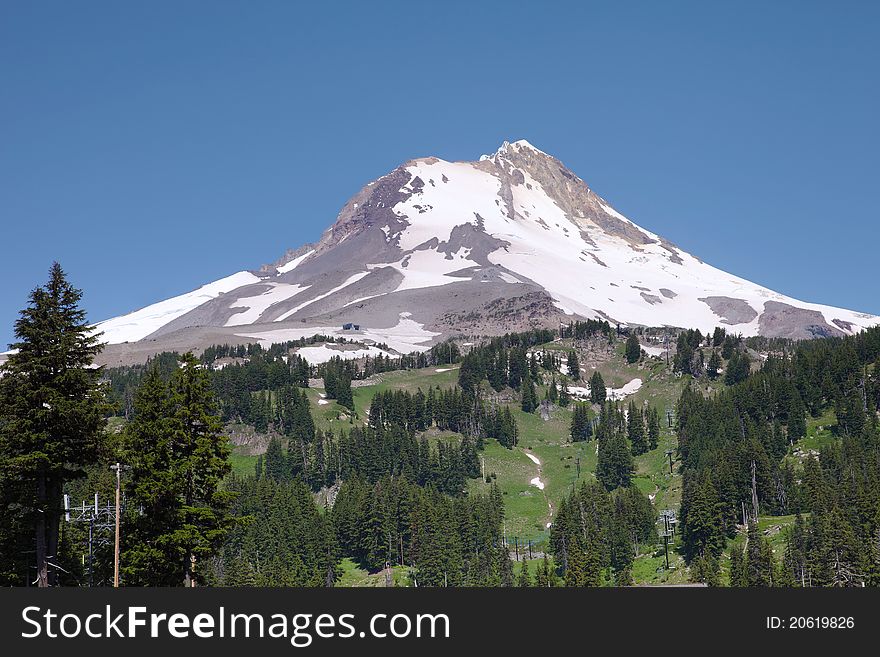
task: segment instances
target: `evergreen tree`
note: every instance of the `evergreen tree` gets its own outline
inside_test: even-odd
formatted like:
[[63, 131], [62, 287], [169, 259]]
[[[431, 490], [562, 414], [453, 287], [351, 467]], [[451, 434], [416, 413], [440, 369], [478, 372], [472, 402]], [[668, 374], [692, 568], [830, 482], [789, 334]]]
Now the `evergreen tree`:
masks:
[[554, 376], [548, 389], [547, 397], [550, 402], [555, 404], [559, 398], [558, 390], [556, 380]]
[[651, 407], [648, 413], [647, 423], [648, 449], [653, 450], [658, 447], [660, 434], [660, 424], [659, 413], [655, 407]]
[[730, 552], [730, 587], [743, 587], [748, 586], [748, 574], [746, 568], [745, 559], [742, 548], [736, 545], [732, 545]]
[[612, 490], [619, 487], [626, 487], [630, 485], [634, 469], [633, 459], [625, 438], [622, 433], [616, 432], [610, 437], [600, 443], [599, 447], [596, 474], [597, 479], [604, 485], [607, 490]]
[[264, 462], [264, 471], [266, 477], [276, 482], [280, 482], [286, 478], [286, 461], [282, 449], [281, 439], [273, 436], [269, 441], [265, 455]]
[[531, 577], [529, 571], [529, 565], [527, 560], [523, 560], [521, 569], [519, 575], [517, 579], [517, 587], [531, 587], [534, 585]]
[[625, 354], [627, 362], [631, 364], [638, 362], [641, 356], [641, 347], [638, 338], [634, 332], [631, 332], [625, 343]]
[[36, 549], [37, 585], [43, 587], [57, 583], [62, 491], [66, 483], [83, 476], [85, 467], [98, 461], [104, 445], [104, 415], [109, 409], [100, 380], [102, 370], [90, 367], [100, 350], [99, 340], [85, 320], [86, 315], [79, 305], [83, 293], [71, 285], [57, 262], [50, 269], [48, 283], [31, 291], [29, 303], [15, 323], [16, 342], [10, 346], [16, 351], [0, 369], [0, 467], [5, 475], [0, 480], [2, 500], [7, 508], [18, 509], [0, 521], [0, 532], [15, 545], [21, 531], [29, 529], [33, 542], [18, 545], [12, 559], [26, 549]]
[[123, 438], [126, 463], [132, 467], [126, 487], [129, 513], [126, 519], [126, 542], [121, 565], [129, 583], [166, 586], [178, 584], [191, 585], [194, 581], [203, 580], [211, 556], [215, 554], [233, 523], [230, 511], [233, 494], [221, 487], [222, 480], [231, 471], [228, 440], [221, 435], [222, 424], [217, 416], [208, 374], [191, 354], [186, 354], [168, 385], [155, 374], [148, 377], [139, 391], [135, 404], [135, 417], [125, 430]]
[[561, 383], [558, 398], [558, 402], [559, 406], [565, 408], [569, 406], [571, 402], [571, 394], [568, 386], [568, 382], [563, 379]]
[[714, 380], [718, 378], [719, 372], [722, 366], [722, 361], [717, 351], [713, 349], [707, 364], [707, 375], [710, 380]]
[[579, 361], [576, 351], [574, 349], [568, 353], [567, 362], [568, 376], [575, 381], [579, 381], [581, 377]]
[[589, 440], [592, 435], [592, 424], [588, 412], [588, 406], [584, 403], [576, 403], [573, 410], [570, 430], [570, 434], [572, 442], [576, 442]]
[[336, 398], [338, 403], [352, 411], [354, 411], [354, 406], [353, 395], [351, 385], [351, 378], [346, 371], [343, 370], [339, 375], [336, 385]]
[[718, 493], [707, 473], [704, 473], [699, 481], [694, 483], [683, 492], [682, 511], [682, 530], [684, 547], [686, 558], [691, 559], [708, 553], [717, 554], [723, 546], [723, 524]]
[[646, 440], [644, 420], [642, 412], [631, 399], [629, 406], [627, 417], [627, 435], [630, 442], [632, 453], [635, 457], [644, 453], [648, 450], [648, 445]]
[[615, 577], [615, 586], [620, 587], [624, 587], [633, 586], [634, 582], [632, 574], [631, 566], [627, 566], [622, 569], [617, 571]]
[[592, 376], [589, 383], [590, 397], [591, 402], [595, 404], [604, 404], [607, 394], [606, 387], [601, 373], [597, 370]]
[[693, 361], [695, 350], [688, 338], [688, 332], [680, 333], [677, 341], [676, 352], [673, 361], [673, 370], [685, 374], [694, 374]]
[[537, 393], [530, 377], [522, 387], [522, 398], [521, 407], [523, 412], [530, 413], [534, 412], [538, 405]]
[[720, 566], [718, 560], [715, 555], [711, 553], [707, 553], [695, 559], [691, 565], [691, 581], [704, 583], [710, 586], [718, 586], [720, 582]]
[[749, 586], [756, 587], [761, 586], [765, 587], [772, 586], [773, 563], [772, 551], [768, 542], [759, 534], [756, 521], [749, 521], [747, 538], [748, 536], [746, 563], [746, 577]]

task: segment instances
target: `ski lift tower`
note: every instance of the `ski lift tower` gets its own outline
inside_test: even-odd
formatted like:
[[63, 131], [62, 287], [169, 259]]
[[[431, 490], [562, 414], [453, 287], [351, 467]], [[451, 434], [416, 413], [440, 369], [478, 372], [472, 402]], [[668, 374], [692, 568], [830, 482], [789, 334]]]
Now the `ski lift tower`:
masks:
[[659, 512], [660, 519], [663, 523], [663, 527], [660, 532], [660, 536], [663, 540], [666, 565], [666, 570], [670, 569], [668, 550], [670, 540], [674, 538], [675, 525], [677, 524], [677, 520], [675, 511], [671, 509], [664, 509]]

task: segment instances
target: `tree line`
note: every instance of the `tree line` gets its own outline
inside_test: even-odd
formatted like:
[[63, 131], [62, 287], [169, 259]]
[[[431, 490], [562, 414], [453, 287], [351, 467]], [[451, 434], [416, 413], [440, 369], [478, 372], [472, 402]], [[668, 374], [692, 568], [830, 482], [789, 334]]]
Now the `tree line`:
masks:
[[[875, 585], [878, 568], [877, 546], [880, 532], [880, 434], [877, 411], [880, 400], [880, 330], [874, 328], [852, 337], [825, 339], [798, 343], [766, 359], [760, 369], [708, 399], [690, 387], [684, 390], [677, 406], [677, 426], [683, 483], [681, 518], [684, 555], [708, 581], [717, 576], [719, 556], [739, 527], [752, 525], [759, 515], [797, 514], [801, 516], [790, 533], [784, 559], [757, 565], [767, 554], [754, 544], [751, 553], [730, 555], [732, 559], [767, 574], [759, 578], [732, 578], [736, 583], [781, 582], [811, 585]], [[820, 448], [817, 458], [810, 452], [795, 458], [793, 446], [807, 434], [807, 415], [817, 418], [833, 410], [832, 440]]]

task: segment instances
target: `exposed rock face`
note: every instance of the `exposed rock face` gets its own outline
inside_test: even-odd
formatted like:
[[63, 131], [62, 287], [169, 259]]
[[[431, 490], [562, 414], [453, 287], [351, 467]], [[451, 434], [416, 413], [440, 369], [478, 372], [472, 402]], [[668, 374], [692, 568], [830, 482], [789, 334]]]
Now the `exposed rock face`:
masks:
[[[536, 326], [553, 326], [579, 318], [602, 318], [626, 324], [708, 329], [725, 324], [740, 334], [797, 337], [850, 334], [879, 321], [873, 316], [800, 302], [711, 267], [620, 214], [558, 160], [523, 141], [503, 144], [496, 152], [475, 162], [447, 162], [434, 157], [413, 159], [365, 186], [343, 206], [336, 220], [317, 243], [287, 251], [281, 259], [252, 272], [242, 272], [188, 294], [101, 324], [109, 343], [143, 342], [155, 349], [205, 343], [293, 339], [308, 334], [341, 330], [342, 323], [355, 322], [372, 332], [373, 341], [395, 345], [391, 351], [421, 349], [449, 334], [494, 334]], [[128, 354], [149, 351], [143, 345], [124, 349]]]
[[741, 299], [714, 296], [698, 299], [710, 306], [714, 313], [720, 317], [723, 324], [732, 325], [745, 324], [750, 322], [758, 316], [758, 312], [745, 301]]
[[843, 331], [828, 324], [821, 312], [793, 306], [789, 304], [773, 301], [768, 301], [760, 318], [762, 334], [774, 337], [781, 337], [795, 339], [806, 339], [819, 337], [844, 336]]

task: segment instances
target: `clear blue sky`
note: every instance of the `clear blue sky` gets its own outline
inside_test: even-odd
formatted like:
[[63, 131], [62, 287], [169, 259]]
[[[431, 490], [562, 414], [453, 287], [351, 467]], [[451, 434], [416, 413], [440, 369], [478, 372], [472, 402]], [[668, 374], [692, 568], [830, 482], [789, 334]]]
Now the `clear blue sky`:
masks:
[[0, 343], [12, 340], [12, 324], [32, 287], [44, 281], [51, 260], [58, 259], [85, 294], [90, 319], [97, 320], [135, 309], [245, 268], [257, 267], [320, 235], [361, 185], [413, 157], [433, 154], [447, 159], [472, 159], [508, 140], [524, 138], [561, 159], [621, 212], [714, 265], [798, 298], [880, 313], [877, 285], [880, 82], [880, 2], [761, 2], [355, 2], [14, 2], [3, 0], [0, 6], [0, 210], [3, 249], [0, 265]]

